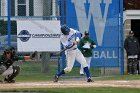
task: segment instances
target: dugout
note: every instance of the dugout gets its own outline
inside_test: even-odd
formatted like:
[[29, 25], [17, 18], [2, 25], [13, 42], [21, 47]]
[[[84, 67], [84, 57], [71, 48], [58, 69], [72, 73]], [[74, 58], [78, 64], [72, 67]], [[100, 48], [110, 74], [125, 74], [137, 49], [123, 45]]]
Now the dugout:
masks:
[[[139, 42], [140, 45], [140, 19], [132, 19], [131, 22], [131, 30], [134, 31], [135, 37], [137, 37], [137, 38]], [[139, 61], [138, 69], [138, 73], [140, 73], [140, 63]], [[140, 59], [140, 55], [139, 53], [139, 57]]]
[[[124, 12], [124, 40], [128, 34], [130, 30], [134, 31], [135, 37], [137, 37], [139, 41], [140, 44], [140, 10], [127, 10], [125, 11]], [[127, 61], [126, 52], [124, 49], [124, 67], [125, 71], [124, 69], [125, 74], [127, 74]], [[139, 61], [139, 66], [138, 64], [139, 69], [138, 69], [140, 73], [140, 63]]]

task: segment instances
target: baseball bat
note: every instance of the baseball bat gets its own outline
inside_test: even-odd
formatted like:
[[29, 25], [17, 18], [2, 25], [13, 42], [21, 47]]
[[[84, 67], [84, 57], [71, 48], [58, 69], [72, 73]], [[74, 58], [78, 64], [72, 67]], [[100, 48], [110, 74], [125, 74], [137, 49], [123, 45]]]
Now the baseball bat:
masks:
[[65, 48], [60, 51], [56, 53], [55, 54], [55, 55], [59, 55], [66, 50], [68, 49], [66, 48]]
[[[65, 48], [60, 51], [54, 54], [56, 55], [60, 55], [60, 54], [70, 48]], [[71, 46], [72, 48], [75, 44], [74, 42], [73, 45]]]

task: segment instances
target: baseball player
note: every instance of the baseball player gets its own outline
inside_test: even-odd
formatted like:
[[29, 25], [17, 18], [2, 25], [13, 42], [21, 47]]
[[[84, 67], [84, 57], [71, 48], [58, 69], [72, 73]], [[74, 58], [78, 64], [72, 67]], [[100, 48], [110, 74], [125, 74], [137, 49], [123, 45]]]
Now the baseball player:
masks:
[[73, 29], [68, 27], [69, 26], [64, 25], [62, 27], [61, 25], [61, 30], [62, 34], [60, 40], [61, 38], [61, 42], [63, 45], [67, 50], [65, 52], [66, 57], [67, 61], [67, 63], [66, 68], [61, 71], [60, 73], [56, 74], [54, 78], [54, 82], [58, 82], [58, 78], [63, 74], [70, 72], [72, 70], [75, 60], [76, 60], [83, 66], [84, 70], [84, 71], [86, 74], [87, 78], [87, 82], [92, 82], [92, 81], [88, 67], [88, 66], [84, 57], [80, 50], [77, 48], [77, 42], [81, 41], [80, 40], [80, 37], [81, 35], [79, 31]]
[[[96, 46], [95, 42], [91, 39], [89, 37], [89, 32], [87, 31], [85, 31], [85, 33], [84, 37], [80, 40], [79, 45], [79, 47], [78, 47], [81, 51], [85, 58], [88, 65], [89, 70], [90, 69], [90, 65], [92, 57], [92, 49], [95, 48], [96, 48]], [[81, 64], [80, 73], [82, 75], [84, 75], [83, 67]]]
[[[4, 55], [0, 55], [0, 76], [1, 74], [4, 78], [4, 82], [9, 83], [14, 83], [15, 82], [14, 78], [18, 75], [20, 71], [20, 67], [17, 65], [13, 65], [14, 62], [20, 60], [25, 60], [30, 59], [36, 56], [35, 55], [35, 54], [30, 55], [32, 56], [17, 56], [15, 50], [15, 48], [13, 47], [12, 47], [5, 49], [4, 53], [2, 54]], [[3, 82], [2, 79], [1, 82]]]

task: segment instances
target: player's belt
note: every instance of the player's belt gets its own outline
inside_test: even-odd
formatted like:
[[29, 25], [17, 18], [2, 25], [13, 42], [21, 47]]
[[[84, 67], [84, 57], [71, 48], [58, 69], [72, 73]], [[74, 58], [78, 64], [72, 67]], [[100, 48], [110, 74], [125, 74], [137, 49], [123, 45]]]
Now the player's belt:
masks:
[[78, 49], [76, 48], [72, 49], [74, 50]]

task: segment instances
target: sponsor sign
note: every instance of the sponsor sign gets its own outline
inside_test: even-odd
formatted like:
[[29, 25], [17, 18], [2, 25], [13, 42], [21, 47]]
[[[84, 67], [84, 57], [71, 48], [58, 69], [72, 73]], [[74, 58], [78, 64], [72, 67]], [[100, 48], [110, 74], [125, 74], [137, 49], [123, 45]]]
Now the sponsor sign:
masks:
[[38, 51], [45, 52], [43, 51], [51, 52], [60, 51], [60, 21], [17, 21], [17, 45], [18, 51], [28, 52], [31, 51]]

